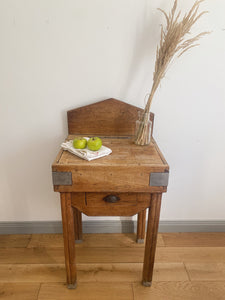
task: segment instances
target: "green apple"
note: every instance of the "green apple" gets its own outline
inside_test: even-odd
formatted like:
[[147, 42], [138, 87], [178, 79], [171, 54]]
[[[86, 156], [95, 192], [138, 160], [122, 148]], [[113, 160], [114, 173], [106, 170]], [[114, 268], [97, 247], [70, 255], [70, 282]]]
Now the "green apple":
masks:
[[86, 148], [87, 144], [87, 140], [86, 139], [81, 137], [82, 138], [75, 138], [73, 141], [73, 147], [77, 149], [82, 149]]
[[102, 140], [98, 137], [92, 137], [88, 140], [87, 145], [87, 146], [90, 150], [95, 151], [99, 150], [101, 148], [102, 144]]

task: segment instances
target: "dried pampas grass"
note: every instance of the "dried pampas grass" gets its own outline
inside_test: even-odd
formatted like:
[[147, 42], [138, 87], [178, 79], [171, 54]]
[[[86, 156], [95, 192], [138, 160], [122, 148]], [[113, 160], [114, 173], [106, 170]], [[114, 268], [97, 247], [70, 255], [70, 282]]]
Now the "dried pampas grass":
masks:
[[[188, 13], [185, 14], [183, 18], [180, 19], [181, 11], [177, 12], [177, 0], [175, 0], [172, 9], [168, 15], [163, 9], [159, 9], [164, 15], [166, 19], [166, 27], [161, 26], [161, 36], [159, 45], [157, 48], [156, 55], [155, 68], [153, 76], [153, 82], [150, 94], [144, 111], [144, 115], [149, 114], [153, 98], [154, 95], [162, 79], [165, 75], [167, 69], [173, 58], [179, 57], [187, 51], [192, 48], [198, 45], [196, 42], [203, 36], [210, 32], [203, 32], [193, 37], [187, 37], [190, 36], [190, 31], [192, 27], [199, 19], [203, 15], [208, 12], [204, 11], [199, 14], [199, 5], [205, 0], [199, 0], [195, 2], [193, 6]], [[139, 145], [143, 145], [147, 144], [146, 121], [143, 118], [143, 122], [141, 122], [138, 130], [136, 138], [135, 143]]]

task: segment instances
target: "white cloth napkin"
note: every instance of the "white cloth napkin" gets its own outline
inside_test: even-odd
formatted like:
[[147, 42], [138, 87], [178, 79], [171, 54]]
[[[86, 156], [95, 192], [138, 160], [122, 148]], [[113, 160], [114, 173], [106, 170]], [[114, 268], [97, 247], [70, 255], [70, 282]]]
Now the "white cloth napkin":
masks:
[[[63, 149], [68, 151], [76, 155], [81, 158], [89, 161], [102, 157], [109, 155], [112, 151], [110, 148], [103, 146], [98, 150], [96, 151], [92, 151], [86, 148], [84, 149], [75, 149], [73, 146], [73, 140], [69, 140], [69, 141], [62, 143], [61, 146]], [[90, 139], [85, 137], [86, 141], [87, 140]]]

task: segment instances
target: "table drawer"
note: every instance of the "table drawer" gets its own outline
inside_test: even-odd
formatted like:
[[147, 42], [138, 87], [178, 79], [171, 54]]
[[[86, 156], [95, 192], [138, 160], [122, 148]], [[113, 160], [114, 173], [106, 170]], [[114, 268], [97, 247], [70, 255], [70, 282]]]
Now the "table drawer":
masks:
[[146, 208], [150, 206], [150, 194], [136, 193], [85, 193], [85, 198], [86, 206], [83, 212], [90, 216], [131, 216]]
[[137, 194], [135, 193], [86, 193], [86, 203], [88, 207], [118, 207], [130, 205], [136, 205], [137, 203]]

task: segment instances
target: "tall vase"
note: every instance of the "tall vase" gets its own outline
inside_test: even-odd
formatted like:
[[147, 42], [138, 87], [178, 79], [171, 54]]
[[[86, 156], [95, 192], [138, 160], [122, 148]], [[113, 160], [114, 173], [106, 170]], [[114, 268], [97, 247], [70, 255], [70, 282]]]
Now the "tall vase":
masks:
[[146, 145], [150, 144], [151, 140], [151, 133], [152, 123], [150, 119], [150, 112], [146, 113], [146, 112], [139, 111], [138, 114], [138, 120], [136, 121], [135, 140], [135, 144], [138, 145]]

